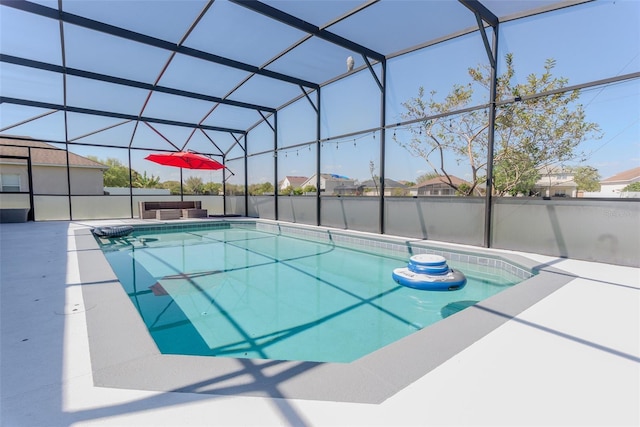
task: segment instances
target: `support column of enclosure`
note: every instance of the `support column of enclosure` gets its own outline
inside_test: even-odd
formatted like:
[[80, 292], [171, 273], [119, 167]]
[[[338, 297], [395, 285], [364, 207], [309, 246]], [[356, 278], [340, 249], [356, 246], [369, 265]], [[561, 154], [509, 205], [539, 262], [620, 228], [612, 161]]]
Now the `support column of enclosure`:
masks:
[[[475, 0], [460, 0], [461, 3], [474, 13], [490, 64], [491, 69], [489, 101], [488, 132], [487, 168], [486, 173], [487, 179], [486, 183], [485, 200], [484, 247], [491, 247], [492, 198], [493, 176], [494, 144], [496, 101], [497, 77], [498, 43], [498, 36], [499, 20], [495, 15], [479, 2]], [[484, 23], [487, 23], [493, 30], [493, 36], [492, 43], [490, 46]]]

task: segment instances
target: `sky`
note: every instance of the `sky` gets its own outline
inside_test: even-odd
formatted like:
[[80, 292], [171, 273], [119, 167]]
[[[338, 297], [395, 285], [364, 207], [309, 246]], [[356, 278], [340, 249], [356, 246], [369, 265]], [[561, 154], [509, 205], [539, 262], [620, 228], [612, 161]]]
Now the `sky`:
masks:
[[[523, 83], [530, 73], [541, 74], [546, 58], [555, 58], [554, 76], [565, 77], [572, 86], [640, 71], [640, 2], [633, 0], [600, 0], [583, 5], [501, 24], [499, 39], [499, 72], [504, 69], [504, 53], [513, 52], [517, 73], [514, 81]], [[381, 92], [370, 72], [366, 68], [322, 89], [321, 120], [321, 146], [321, 172], [341, 174], [363, 181], [380, 174], [380, 130], [342, 136], [380, 126]], [[468, 69], [488, 62], [481, 38], [476, 33], [387, 60], [386, 124], [402, 122], [403, 103], [416, 95], [421, 86], [441, 100], [455, 84], [469, 83]], [[590, 122], [599, 123], [603, 137], [582, 142], [580, 149], [588, 155], [585, 164], [597, 168], [603, 178], [640, 166], [640, 83], [637, 79], [583, 90], [580, 100]], [[80, 77], [68, 77], [66, 97], [68, 105], [185, 121], [245, 130], [262, 118], [256, 111], [223, 106], [211, 111], [211, 103], [155, 93], [143, 109], [148, 90], [128, 89], [109, 83], [90, 82]], [[220, 0], [214, 11], [231, 13], [209, 13], [186, 39], [186, 46], [218, 53], [247, 63], [262, 64], [303, 35], [297, 30], [285, 27]], [[202, 132], [159, 124], [144, 125], [124, 120], [71, 113], [67, 115], [70, 141], [161, 149], [184, 148], [210, 153], [217, 152], [211, 140], [231, 159], [239, 158], [243, 152], [229, 133], [208, 131], [206, 137]], [[65, 24], [66, 66], [154, 84], [168, 58], [168, 53], [156, 48], [141, 49], [137, 44]], [[100, 2], [62, 2], [69, 11], [124, 26], [167, 40], [178, 40], [202, 6], [202, 2], [186, 1], [178, 8], [165, 1], [151, 11], [143, 2]], [[314, 175], [316, 168], [316, 104], [315, 93], [278, 112], [277, 177]], [[55, 21], [33, 16], [2, 6], [0, 10], [2, 53], [61, 65], [59, 26]], [[426, 14], [394, 19], [401, 2], [383, 2], [380, 6], [387, 16], [388, 29], [370, 28], [371, 16], [363, 15], [329, 28], [357, 40], [368, 40], [386, 54], [397, 50], [401, 42], [417, 43], [448, 24]], [[158, 81], [160, 85], [220, 96], [245, 78], [247, 73], [177, 54]], [[345, 59], [352, 52], [311, 41], [268, 67], [273, 71], [298, 75], [320, 82], [346, 71]], [[60, 75], [4, 63], [0, 64], [1, 95], [55, 103], [64, 101]], [[430, 171], [424, 159], [413, 157], [393, 139], [407, 138], [405, 126], [386, 131], [386, 178], [411, 181]], [[248, 134], [249, 182], [274, 181], [273, 151], [275, 140], [271, 127], [262, 123]], [[302, 93], [299, 87], [255, 75], [229, 98], [269, 106], [278, 106]], [[56, 113], [1, 132], [65, 141], [64, 114]], [[273, 2], [274, 6], [295, 12], [319, 26], [343, 8], [353, 7], [357, 2], [311, 2], [305, 7], [295, 2]], [[133, 169], [168, 180], [178, 179], [179, 171], [143, 160], [150, 151], [131, 150]], [[43, 109], [2, 104], [0, 108], [0, 129], [47, 112]], [[74, 153], [128, 161], [126, 150], [73, 146]], [[446, 169], [463, 179], [469, 179], [469, 168], [449, 155]], [[228, 182], [243, 183], [243, 161], [233, 159], [226, 164], [235, 173]], [[222, 172], [185, 172], [185, 176], [199, 176], [205, 181], [221, 181]], [[268, 37], [252, 38], [251, 26], [264, 30]], [[474, 102], [486, 103], [486, 94], [476, 90]], [[486, 1], [487, 7], [507, 7], [509, 2], [502, 2]], [[460, 13], [473, 24], [473, 15], [452, 8], [449, 14]], [[364, 60], [355, 54], [356, 70]], [[95, 135], [90, 132], [106, 127], [110, 129]], [[142, 11], [151, 15], [140, 21]], [[453, 7], [450, 3], [439, 3], [440, 7]], [[422, 2], [418, 7], [427, 7], [431, 2]], [[42, 2], [56, 8], [56, 2]], [[380, 65], [373, 67], [380, 77]], [[533, 6], [549, 3], [532, 1]]]

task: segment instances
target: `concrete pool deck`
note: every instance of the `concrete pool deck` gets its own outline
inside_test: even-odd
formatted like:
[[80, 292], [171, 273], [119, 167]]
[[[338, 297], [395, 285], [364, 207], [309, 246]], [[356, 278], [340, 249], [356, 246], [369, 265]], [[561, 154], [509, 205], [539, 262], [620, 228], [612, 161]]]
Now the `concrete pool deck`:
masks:
[[[276, 385], [259, 389], [262, 382], [252, 378], [258, 391], [250, 397], [231, 383], [230, 378], [212, 375], [208, 382], [213, 394], [99, 387], [94, 385], [95, 378], [119, 366], [93, 366], [87, 317], [95, 307], [85, 305], [82, 288], [93, 285], [80, 275], [78, 260], [87, 249], [76, 245], [75, 232], [89, 225], [108, 222], [75, 221], [4, 224], [0, 226], [1, 321], [0, 426], [20, 426], [268, 425], [640, 425], [640, 269], [521, 253], [516, 254], [557, 270], [554, 274], [567, 276], [567, 283], [378, 404], [284, 398], [277, 380], [264, 382]], [[281, 385], [301, 374], [291, 369], [281, 380]], [[401, 371], [411, 369], [401, 357], [393, 368]], [[123, 350], [107, 346], [99, 348], [101, 354]], [[277, 377], [281, 371], [259, 371], [268, 376]], [[113, 321], [119, 321], [119, 313], [113, 313]]]

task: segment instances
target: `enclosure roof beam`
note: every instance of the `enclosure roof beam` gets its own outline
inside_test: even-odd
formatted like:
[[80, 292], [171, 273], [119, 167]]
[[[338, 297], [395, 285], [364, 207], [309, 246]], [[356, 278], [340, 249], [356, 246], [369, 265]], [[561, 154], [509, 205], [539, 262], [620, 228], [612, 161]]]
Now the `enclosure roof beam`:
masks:
[[282, 81], [315, 89], [320, 86], [316, 83], [268, 70], [220, 56], [184, 46], [179, 46], [175, 43], [160, 39], [94, 20], [27, 1], [20, 1], [0, 0], [0, 4], [48, 18], [59, 20], [65, 23], [75, 25], [151, 46], [204, 60]]
[[152, 90], [158, 92], [217, 103], [248, 109], [265, 111], [271, 113], [276, 111], [275, 108], [221, 98], [162, 86], [156, 86], [152, 84], [98, 73], [72, 68], [52, 64], [4, 54], [0, 54], [0, 62], [10, 63], [16, 65], [53, 72], [70, 75], [110, 83], [147, 90]]
[[196, 128], [214, 131], [244, 134], [247, 132], [243, 130], [205, 125], [176, 121], [149, 117], [139, 117], [135, 115], [112, 112], [78, 107], [68, 106], [58, 104], [7, 97], [0, 97], [0, 104], [4, 103], [56, 110], [115, 118], [161, 124], [191, 128]]
[[302, 31], [313, 35], [319, 38], [337, 45], [349, 50], [365, 55], [376, 60], [381, 61], [386, 57], [380, 53], [335, 34], [294, 16], [256, 0], [228, 0], [231, 2], [274, 19]]
[[309, 94], [305, 91], [303, 87], [300, 87], [304, 96], [305, 96], [309, 103], [316, 113], [320, 112], [319, 111], [318, 107], [316, 106], [309, 96]]
[[484, 21], [494, 28], [499, 25], [499, 21], [498, 17], [477, 0], [459, 0], [460, 4], [461, 3]]
[[499, 26], [499, 20], [496, 16], [477, 0], [459, 0], [463, 5], [473, 12], [476, 18], [479, 29], [492, 69], [497, 68], [497, 60], [496, 56], [497, 52], [494, 52], [489, 43], [484, 24], [483, 26], [483, 21], [489, 24], [497, 34], [498, 24]]

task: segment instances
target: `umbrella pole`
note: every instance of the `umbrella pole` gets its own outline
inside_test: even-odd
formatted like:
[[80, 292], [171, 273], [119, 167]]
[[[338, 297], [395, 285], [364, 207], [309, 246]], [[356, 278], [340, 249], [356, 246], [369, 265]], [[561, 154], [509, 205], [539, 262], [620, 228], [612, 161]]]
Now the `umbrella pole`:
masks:
[[183, 201], [183, 168], [180, 168], [180, 191], [181, 201]]

